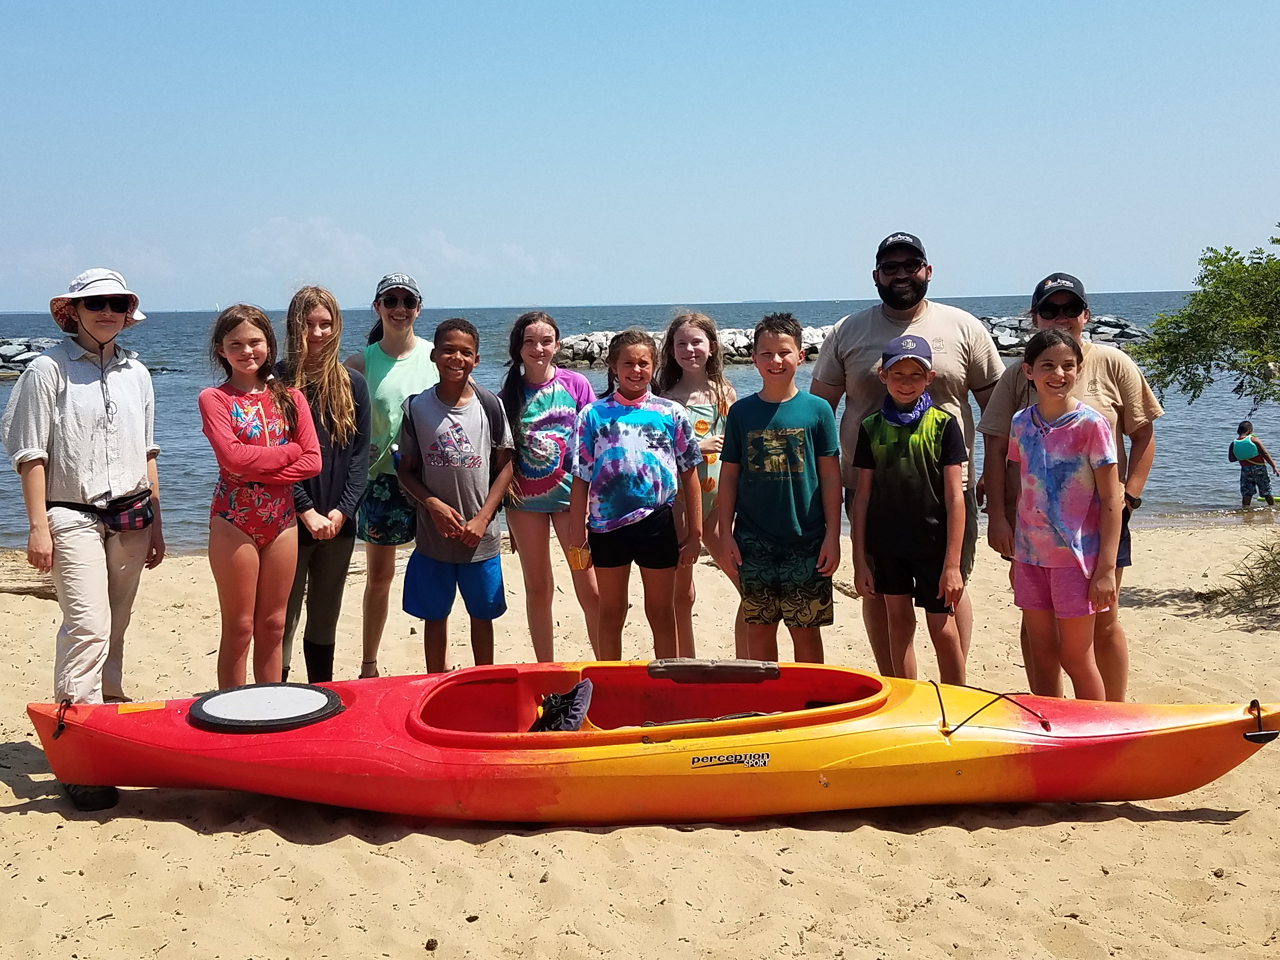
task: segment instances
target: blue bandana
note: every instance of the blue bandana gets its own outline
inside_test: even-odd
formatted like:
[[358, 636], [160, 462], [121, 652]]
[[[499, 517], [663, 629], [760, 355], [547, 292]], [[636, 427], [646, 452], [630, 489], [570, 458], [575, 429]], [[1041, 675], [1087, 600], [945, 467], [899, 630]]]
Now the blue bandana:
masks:
[[900, 410], [896, 405], [891, 396], [886, 395], [881, 411], [882, 415], [887, 422], [900, 426], [910, 426], [917, 422], [924, 413], [933, 406], [929, 393], [925, 391], [910, 410]]

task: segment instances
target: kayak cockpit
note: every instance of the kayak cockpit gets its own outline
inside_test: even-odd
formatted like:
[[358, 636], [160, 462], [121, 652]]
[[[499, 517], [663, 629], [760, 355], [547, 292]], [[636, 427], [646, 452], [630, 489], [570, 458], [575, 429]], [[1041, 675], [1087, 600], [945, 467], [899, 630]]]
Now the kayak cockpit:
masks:
[[[407, 721], [409, 734], [422, 741], [448, 746], [490, 749], [543, 749], [557, 746], [657, 741], [727, 735], [838, 722], [873, 711], [887, 700], [890, 686], [880, 677], [848, 669], [818, 665], [762, 664], [755, 662], [657, 661], [653, 663], [504, 665], [472, 669], [440, 680], [428, 690]], [[529, 732], [547, 694], [564, 694], [583, 679], [592, 681], [593, 695], [581, 729], [564, 732]]]

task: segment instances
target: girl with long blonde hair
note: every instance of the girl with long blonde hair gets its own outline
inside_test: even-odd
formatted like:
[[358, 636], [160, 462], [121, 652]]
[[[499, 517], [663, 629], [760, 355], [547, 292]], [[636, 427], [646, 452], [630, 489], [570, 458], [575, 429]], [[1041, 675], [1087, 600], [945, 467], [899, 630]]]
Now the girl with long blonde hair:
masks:
[[367, 384], [361, 374], [342, 365], [339, 356], [342, 327], [341, 311], [333, 295], [324, 287], [305, 286], [293, 296], [286, 317], [286, 357], [282, 367], [283, 380], [305, 396], [316, 428], [321, 454], [321, 470], [317, 476], [293, 485], [298, 524], [298, 558], [285, 619], [282, 654], [282, 678], [288, 678], [293, 642], [305, 598], [307, 614], [303, 638], [303, 651], [309, 683], [332, 681], [337, 623], [356, 532], [356, 512], [367, 486], [371, 415]]
[[[722, 449], [728, 409], [736, 399], [736, 393], [724, 375], [724, 356], [715, 321], [700, 312], [682, 312], [671, 321], [663, 338], [658, 379], [658, 393], [684, 406], [693, 425], [703, 462], [697, 469], [701, 500], [695, 507], [678, 497], [674, 511], [678, 534], [683, 537], [688, 524], [687, 511], [701, 509], [703, 540], [716, 563], [738, 589], [737, 569], [723, 553], [718, 504], [719, 456]], [[692, 611], [696, 600], [693, 565], [676, 570], [675, 603], [678, 644], [682, 656], [695, 656]], [[735, 657], [748, 658], [747, 629], [740, 607], [735, 618]]]

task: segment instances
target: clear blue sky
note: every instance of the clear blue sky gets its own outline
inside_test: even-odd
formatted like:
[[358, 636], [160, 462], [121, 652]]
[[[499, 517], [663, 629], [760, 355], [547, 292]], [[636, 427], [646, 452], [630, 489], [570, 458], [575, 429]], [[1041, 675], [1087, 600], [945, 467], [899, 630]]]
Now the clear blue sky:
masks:
[[1070, 270], [1096, 291], [1189, 288], [1202, 247], [1263, 245], [1280, 217], [1280, 3], [1127, 2], [620, 3], [60, 3], [0, 2], [0, 310], [41, 309], [81, 268], [116, 266], [150, 309], [204, 308], [243, 299], [278, 308], [302, 282], [330, 285], [345, 305], [367, 304], [380, 274], [404, 269], [417, 275], [429, 306], [455, 306], [859, 298], [875, 295], [869, 275], [875, 243], [892, 230], [916, 231], [929, 247], [936, 296], [1022, 294], [1050, 270]]

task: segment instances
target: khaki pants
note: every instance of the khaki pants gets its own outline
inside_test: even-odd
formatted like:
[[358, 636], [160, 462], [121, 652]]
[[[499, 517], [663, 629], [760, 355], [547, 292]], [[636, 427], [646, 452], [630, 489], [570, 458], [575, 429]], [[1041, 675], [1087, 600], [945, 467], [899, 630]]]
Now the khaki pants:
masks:
[[150, 542], [150, 530], [115, 533], [89, 514], [56, 506], [47, 512], [53, 543], [53, 578], [63, 618], [57, 635], [54, 671], [54, 701], [69, 699], [74, 703], [103, 703], [103, 696], [122, 698], [123, 641]]

